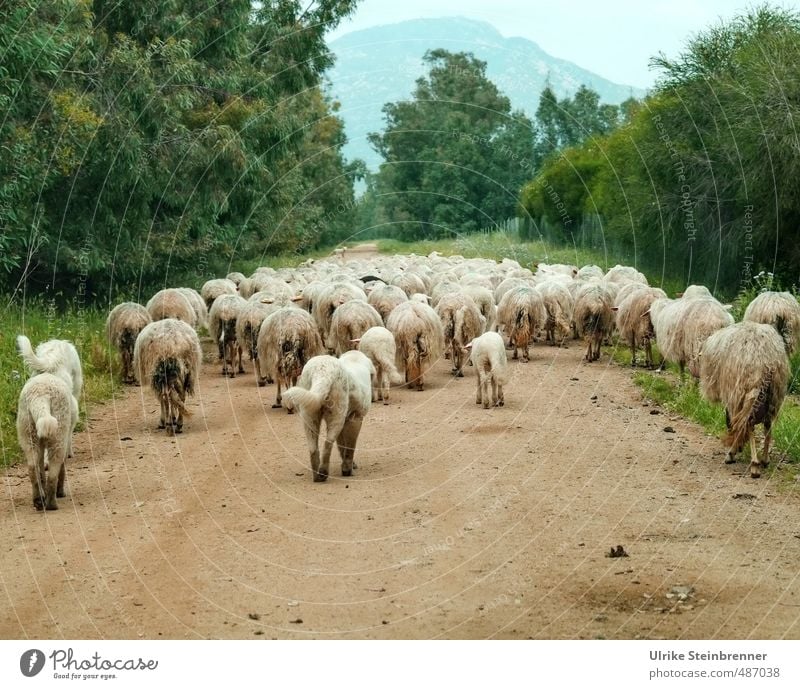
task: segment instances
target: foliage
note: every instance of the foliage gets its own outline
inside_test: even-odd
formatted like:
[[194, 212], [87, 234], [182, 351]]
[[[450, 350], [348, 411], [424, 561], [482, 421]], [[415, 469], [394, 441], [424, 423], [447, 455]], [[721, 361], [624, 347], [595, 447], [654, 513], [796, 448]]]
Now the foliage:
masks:
[[382, 216], [390, 222], [393, 234], [402, 239], [432, 238], [476, 231], [514, 215], [518, 187], [532, 172], [533, 126], [522, 112], [511, 110], [510, 102], [485, 75], [486, 64], [469, 53], [451, 53], [444, 50], [427, 52], [424, 58], [429, 74], [417, 80], [412, 100], [385, 104], [386, 128], [384, 132], [370, 134], [370, 142], [385, 160], [374, 183], [369, 204], [378, 200]]
[[[9, 154], [0, 157], [0, 287], [13, 290], [19, 284], [32, 291], [82, 288], [93, 295], [121, 284], [169, 282], [172, 275], [194, 270], [202, 282], [209, 265], [249, 256], [316, 246], [323, 238], [323, 219], [330, 204], [353, 204], [352, 182], [357, 170], [344, 164], [340, 151], [345, 139], [335, 104], [323, 97], [321, 77], [333, 59], [324, 46], [325, 32], [354, 10], [356, 0], [322, 0], [309, 4], [291, 0], [274, 0], [253, 6], [249, 0], [143, 0], [134, 4], [102, 0], [10, 0], [0, 5], [0, 145]], [[343, 215], [324, 225], [329, 234], [348, 226], [348, 218]]]

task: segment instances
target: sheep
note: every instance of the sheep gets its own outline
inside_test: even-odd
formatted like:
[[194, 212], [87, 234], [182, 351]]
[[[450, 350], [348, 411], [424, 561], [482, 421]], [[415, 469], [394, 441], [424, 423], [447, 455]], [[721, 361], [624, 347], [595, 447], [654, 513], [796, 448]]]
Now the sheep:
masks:
[[242, 307], [236, 320], [236, 339], [242, 348], [247, 350], [250, 358], [254, 363], [254, 368], [257, 384], [261, 387], [272, 380], [262, 372], [257, 346], [258, 338], [261, 325], [268, 316], [280, 307], [271, 304], [249, 300], [246, 306]]
[[267, 317], [263, 322], [259, 331], [257, 343], [257, 352], [261, 370], [276, 381], [277, 385], [276, 401], [271, 408], [280, 408], [282, 404], [282, 390], [295, 385], [306, 363], [313, 357], [322, 353], [323, 345], [312, 316], [303, 310], [291, 307], [282, 307]]
[[568, 288], [560, 281], [551, 279], [538, 284], [535, 288], [542, 298], [546, 313], [546, 319], [543, 325], [546, 335], [546, 341], [552, 345], [558, 344], [563, 346], [570, 333], [574, 307], [574, 300]]
[[376, 371], [373, 381], [372, 401], [382, 400], [385, 406], [389, 404], [389, 397], [390, 383], [398, 384], [402, 382], [402, 378], [398, 372], [395, 364], [396, 354], [396, 343], [393, 335], [387, 328], [380, 326], [370, 327], [360, 338], [353, 341], [357, 348], [371, 360]]
[[18, 401], [17, 418], [17, 435], [20, 446], [27, 461], [33, 496], [33, 504], [36, 510], [58, 510], [56, 498], [65, 496], [64, 490], [66, 457], [71, 454], [71, 437], [78, 418], [78, 404], [71, 387], [65, 378], [49, 373], [40, 373], [29, 379], [23, 387]]
[[660, 288], [643, 287], [632, 292], [616, 308], [616, 325], [619, 332], [620, 339], [630, 345], [632, 357], [631, 366], [636, 367], [636, 353], [637, 347], [643, 347], [645, 351], [645, 366], [652, 369], [654, 365], [652, 350], [652, 340], [656, 338], [650, 314], [651, 305], [657, 299], [666, 298], [666, 293]]
[[193, 396], [197, 386], [202, 360], [202, 351], [196, 331], [186, 323], [175, 319], [164, 319], [150, 323], [141, 332], [134, 346], [134, 367], [142, 385], [147, 381], [160, 401], [161, 407], [159, 429], [166, 428], [169, 435], [182, 432], [184, 415], [191, 415], [185, 405], [186, 395]]
[[623, 266], [618, 264], [609, 270], [605, 275], [606, 282], [620, 284], [631, 282], [637, 282], [647, 286], [648, 282], [646, 276], [634, 268], [627, 266]]
[[371, 327], [383, 325], [383, 321], [377, 310], [367, 303], [357, 300], [351, 300], [336, 308], [332, 317], [328, 341], [337, 356], [353, 348], [352, 340], [359, 338]]
[[[354, 466], [354, 453], [363, 420], [371, 404], [370, 378], [373, 369], [370, 360], [360, 352], [353, 351], [345, 354], [342, 361], [328, 355], [315, 356], [309, 360], [296, 384], [283, 394], [289, 411], [298, 408], [305, 430], [314, 482], [323, 482], [328, 478], [330, 457], [334, 441], [338, 445], [341, 461], [342, 477], [351, 476]], [[319, 436], [323, 419], [326, 424], [326, 434], [321, 454], [319, 447]]]
[[[733, 463], [736, 455], [750, 439], [751, 454], [750, 471], [751, 478], [758, 478], [762, 469], [768, 466], [772, 423], [776, 418], [785, 397], [790, 376], [790, 368], [784, 341], [773, 326], [746, 321], [722, 328], [709, 336], [703, 345], [700, 361], [701, 390], [706, 398], [713, 402], [720, 402], [725, 406], [727, 433], [723, 441], [727, 450], [725, 463]], [[762, 459], [758, 458], [754, 429], [757, 424], [764, 424], [765, 435]]]
[[600, 356], [600, 347], [603, 339], [609, 337], [614, 326], [613, 297], [602, 282], [588, 282], [578, 291], [574, 309], [574, 318], [579, 336], [584, 338], [587, 345], [587, 350], [584, 360], [590, 362], [598, 360]]
[[188, 298], [178, 289], [170, 288], [158, 291], [147, 303], [146, 307], [153, 321], [170, 318], [183, 321], [193, 327], [197, 320], [195, 312]]
[[427, 294], [423, 293], [413, 293], [407, 300], [427, 305], [430, 305], [431, 299]]
[[[508, 366], [503, 339], [497, 332], [489, 331], [471, 341], [465, 348], [469, 351], [470, 359], [477, 373], [477, 383], [476, 404], [482, 404], [485, 410], [492, 406], [504, 406], [504, 397], [503, 386], [507, 384], [508, 378]], [[491, 387], [491, 399], [489, 392]]]
[[195, 328], [208, 327], [208, 308], [201, 296], [196, 290], [189, 288], [177, 288], [187, 299], [190, 303], [195, 313]]
[[80, 400], [83, 382], [82, 368], [80, 358], [76, 349], [71, 342], [64, 340], [50, 340], [39, 344], [34, 352], [29, 338], [20, 334], [17, 338], [17, 344], [20, 354], [28, 368], [35, 374], [50, 373], [64, 379], [69, 386], [75, 399]]
[[238, 287], [241, 282], [246, 279], [243, 273], [233, 271], [228, 274], [225, 279], [229, 280], [235, 284]]
[[604, 271], [599, 266], [593, 265], [586, 265], [580, 268], [576, 274], [575, 279], [580, 282], [588, 281], [594, 279], [598, 279], [602, 280], [605, 276]]
[[135, 341], [142, 329], [152, 321], [149, 313], [145, 307], [135, 302], [123, 302], [112, 309], [106, 321], [106, 331], [109, 342], [120, 351], [122, 362], [122, 378], [125, 383], [132, 384], [136, 382], [133, 369], [133, 352]]
[[679, 365], [681, 377], [684, 377], [686, 367], [694, 378], [698, 378], [700, 374], [699, 355], [704, 342], [711, 334], [733, 323], [734, 319], [725, 307], [714, 298], [689, 298], [685, 297], [675, 300], [657, 299], [652, 302], [650, 312], [655, 334], [662, 356], [662, 369], [666, 361], [672, 361]]
[[772, 325], [783, 338], [787, 353], [790, 357], [797, 350], [800, 343], [800, 305], [794, 295], [788, 292], [775, 292], [769, 291], [759, 294], [747, 307], [744, 314], [743, 320], [753, 322]]
[[[208, 310], [210, 311], [214, 301], [218, 297], [224, 294], [237, 294], [237, 284], [229, 279], [211, 279], [204, 283], [200, 292], [201, 296], [205, 302]], [[248, 296], [244, 294], [240, 296]]]
[[504, 294], [498, 306], [497, 313], [497, 323], [503, 327], [513, 350], [513, 359], [518, 359], [520, 349], [522, 353], [522, 361], [527, 363], [529, 359], [529, 347], [534, 338], [536, 332], [545, 325], [547, 314], [542, 297], [533, 286], [526, 285], [512, 288]]
[[[236, 333], [236, 322], [240, 312], [248, 305], [248, 301], [236, 294], [225, 294], [217, 298], [214, 302], [209, 313], [209, 328], [212, 338], [217, 342], [219, 354], [222, 359], [222, 375], [226, 376], [235, 377], [235, 370], [238, 358], [238, 373], [244, 373], [242, 358], [242, 343], [237, 340]], [[227, 368], [230, 361], [230, 370]]]
[[314, 302], [312, 314], [325, 346], [332, 350], [331, 344], [327, 341], [327, 337], [330, 332], [331, 321], [336, 308], [345, 302], [355, 299], [366, 302], [367, 298], [363, 290], [345, 282], [335, 282], [328, 285], [317, 297]]
[[453, 364], [452, 373], [457, 377], [463, 377], [464, 351], [465, 345], [484, 332], [485, 321], [478, 308], [469, 296], [459, 293], [446, 293], [440, 299], [435, 310], [442, 323], [445, 341], [445, 349], [450, 351], [450, 358]]
[[392, 310], [401, 303], [408, 301], [408, 297], [404, 291], [399, 287], [394, 285], [378, 285], [368, 294], [368, 303], [376, 309], [384, 322]]
[[405, 272], [396, 276], [391, 280], [391, 284], [400, 287], [410, 299], [414, 293], [427, 293], [427, 287], [422, 277], [414, 273]]
[[462, 287], [462, 293], [469, 297], [474, 301], [485, 321], [484, 332], [493, 329], [496, 320], [497, 308], [492, 291], [487, 288], [477, 285], [466, 285]]
[[419, 392], [424, 389], [424, 376], [441, 353], [444, 346], [444, 334], [441, 322], [436, 313], [430, 306], [413, 301], [409, 301], [400, 305], [393, 310], [387, 319], [386, 326], [396, 339], [398, 363], [402, 362], [406, 382], [410, 388], [416, 387]]

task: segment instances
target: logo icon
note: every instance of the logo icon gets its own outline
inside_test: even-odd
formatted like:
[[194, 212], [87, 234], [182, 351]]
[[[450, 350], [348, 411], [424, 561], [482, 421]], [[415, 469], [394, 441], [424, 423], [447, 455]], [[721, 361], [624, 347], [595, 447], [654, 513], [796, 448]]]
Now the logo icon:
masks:
[[35, 649], [26, 650], [21, 656], [20, 661], [20, 669], [23, 675], [27, 677], [31, 677], [35, 676], [43, 669], [45, 662], [45, 655], [41, 650]]

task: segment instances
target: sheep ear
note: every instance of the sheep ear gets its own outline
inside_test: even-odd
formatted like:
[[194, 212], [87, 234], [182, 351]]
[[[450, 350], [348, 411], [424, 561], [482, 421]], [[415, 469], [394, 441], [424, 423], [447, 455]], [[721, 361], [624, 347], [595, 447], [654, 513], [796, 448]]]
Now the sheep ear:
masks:
[[681, 298], [684, 294], [684, 292], [680, 292], [676, 293], [676, 298]]
[[360, 344], [361, 338], [355, 338], [357, 339], [352, 339], [350, 340], [350, 344], [352, 344], [356, 345]]
[[643, 318], [649, 315], [650, 313], [650, 309], [649, 309], [643, 313], [641, 317]]
[[290, 299], [291, 301], [296, 302], [302, 301], [302, 296], [299, 295], [291, 298]]
[[259, 300], [264, 304], [270, 304], [274, 303], [274, 299], [268, 298], [267, 298]]
[[619, 309], [619, 307], [615, 306], [610, 308], [612, 309], [611, 310], [615, 312], [617, 312]]
[[726, 304], [722, 307], [727, 311], [731, 311], [733, 307], [733, 304]]
[[471, 350], [473, 346], [473, 342], [467, 343], [464, 347], [465, 350]]

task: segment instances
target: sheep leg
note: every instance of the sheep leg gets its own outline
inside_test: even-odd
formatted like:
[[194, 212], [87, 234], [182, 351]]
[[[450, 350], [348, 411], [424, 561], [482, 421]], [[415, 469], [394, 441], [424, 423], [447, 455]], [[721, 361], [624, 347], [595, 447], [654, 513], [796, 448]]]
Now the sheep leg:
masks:
[[373, 403], [383, 398], [383, 393], [382, 389], [383, 381], [382, 375], [376, 369], [376, 373], [371, 376], [372, 400]]
[[329, 423], [327, 428], [326, 435], [324, 442], [318, 469], [314, 476], [314, 481], [321, 482], [326, 480], [329, 474], [329, 466], [332, 450], [338, 436], [341, 431], [341, 427], [336, 425], [332, 428]]
[[761, 461], [761, 465], [763, 468], [767, 468], [769, 461], [769, 449], [771, 441], [771, 424], [767, 422], [764, 423], [765, 433], [764, 444], [762, 460]]
[[[636, 366], [636, 347], [635, 338], [631, 337], [630, 341], [630, 345], [632, 357], [631, 365], [634, 369]], [[647, 354], [645, 354], [646, 360], [647, 362]]]
[[33, 505], [37, 511], [43, 510], [45, 505], [45, 493], [44, 489], [45, 471], [44, 465], [45, 457], [45, 451], [43, 446], [37, 444], [32, 450], [25, 451], [28, 456], [29, 477], [32, 485], [32, 491]]
[[481, 376], [480, 371], [477, 377], [476, 403], [478, 405], [482, 404], [482, 397], [483, 379]]
[[496, 395], [497, 399], [496, 406], [500, 406], [500, 407], [504, 406], [504, 397], [503, 388], [501, 384], [494, 378], [493, 383], [496, 387], [497, 392]]
[[588, 347], [584, 359], [587, 363], [592, 361], [592, 344], [591, 340], [587, 340]]
[[257, 356], [253, 359], [254, 363], [254, 370], [258, 387], [264, 387], [266, 384], [266, 377], [262, 373], [260, 362]]
[[53, 457], [52, 449], [48, 452], [49, 467], [46, 479], [44, 483], [45, 485], [44, 505], [46, 510], [57, 510], [58, 506], [56, 501], [57, 487], [59, 479], [60, 471], [63, 466], [63, 457], [57, 458]]
[[57, 486], [56, 493], [56, 497], [61, 498], [65, 497], [66, 493], [64, 488], [65, 478], [65, 472], [66, 462], [62, 461], [58, 474]]
[[317, 482], [323, 481], [327, 478], [327, 474], [321, 477], [319, 473], [320, 463], [320, 457], [318, 445], [321, 418], [311, 419], [304, 418], [304, 425], [308, 449], [309, 449], [313, 480]]
[[[737, 453], [737, 449], [732, 446], [727, 450], [725, 462], [727, 464], [731, 464], [735, 463], [735, 454]], [[725, 413], [726, 427], [728, 432], [732, 431], [731, 430], [731, 423], [729, 411], [726, 409]]]
[[272, 406], [273, 409], [277, 408], [281, 408], [282, 404], [281, 405], [282, 400], [281, 389], [281, 381], [280, 376], [277, 380], [277, 391], [276, 402]]
[[[178, 409], [177, 418], [175, 422], [175, 433], [182, 433], [183, 423], [183, 413], [182, 409]], [[186, 396], [185, 391], [180, 394], [181, 403], [184, 404]]]
[[751, 456], [750, 471], [751, 478], [760, 478], [760, 463], [757, 451], [755, 433], [752, 433], [750, 439]]
[[241, 346], [237, 344], [236, 349], [238, 353], [238, 361], [239, 363], [238, 368], [238, 372], [241, 374], [245, 373], [242, 360], [243, 356], [243, 351]]
[[482, 405], [484, 409], [488, 409], [490, 406], [490, 402], [493, 403], [495, 398], [490, 397], [490, 376], [485, 371], [482, 373], [481, 384], [482, 390], [481, 394], [482, 400]]
[[523, 363], [528, 363], [530, 359], [529, 358], [529, 346], [527, 343], [522, 349], [523, 355], [522, 359]]
[[337, 439], [338, 448], [342, 462], [341, 467], [343, 477], [351, 476], [352, 472], [355, 467], [354, 458], [354, 454], [357, 441], [363, 421], [363, 417], [354, 417], [345, 423], [343, 428]]
[[168, 408], [168, 402], [165, 393], [162, 392], [160, 399], [161, 407], [159, 429], [163, 429], [166, 428], [169, 409]]
[[223, 343], [220, 341], [218, 341], [218, 350], [219, 354], [218, 358], [222, 360], [224, 360], [224, 354]]

